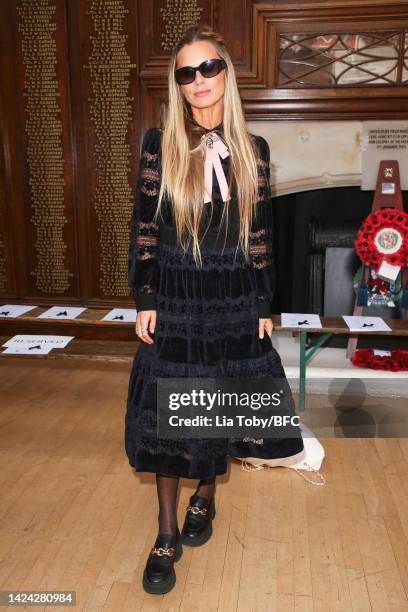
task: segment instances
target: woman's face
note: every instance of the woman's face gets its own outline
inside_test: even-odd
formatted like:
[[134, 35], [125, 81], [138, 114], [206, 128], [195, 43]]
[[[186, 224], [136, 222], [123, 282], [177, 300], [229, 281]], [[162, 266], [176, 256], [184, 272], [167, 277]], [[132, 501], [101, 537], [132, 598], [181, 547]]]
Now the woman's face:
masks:
[[[199, 109], [209, 108], [218, 103], [224, 97], [225, 83], [225, 70], [221, 70], [215, 77], [205, 79], [197, 69], [195, 75], [195, 79], [192, 83], [185, 85], [179, 85], [183, 94], [192, 107]], [[219, 55], [215, 47], [209, 41], [196, 41], [188, 45], [185, 45], [178, 53], [176, 65], [176, 69], [186, 66], [198, 67], [204, 60], [219, 58]]]

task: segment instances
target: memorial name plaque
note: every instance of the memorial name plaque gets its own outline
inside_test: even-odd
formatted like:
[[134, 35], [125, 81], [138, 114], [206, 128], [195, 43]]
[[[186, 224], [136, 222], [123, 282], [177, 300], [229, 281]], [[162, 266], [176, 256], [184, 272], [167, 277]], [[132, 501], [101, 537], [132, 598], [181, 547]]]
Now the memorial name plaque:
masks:
[[[362, 123], [362, 178], [361, 189], [366, 190], [375, 190], [379, 166], [381, 160], [395, 160], [399, 162], [400, 171], [401, 189], [408, 190], [408, 174], [405, 170], [408, 166], [408, 121], [369, 121]], [[392, 183], [384, 184], [383, 193], [388, 194], [392, 193]]]

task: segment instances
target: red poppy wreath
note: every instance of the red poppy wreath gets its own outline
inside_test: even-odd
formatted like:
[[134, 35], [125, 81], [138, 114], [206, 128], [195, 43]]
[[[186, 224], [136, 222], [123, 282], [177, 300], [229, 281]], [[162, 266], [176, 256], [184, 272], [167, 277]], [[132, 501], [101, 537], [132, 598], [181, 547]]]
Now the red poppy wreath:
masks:
[[388, 353], [387, 355], [381, 354], [382, 355], [375, 354], [374, 349], [358, 349], [351, 360], [354, 366], [363, 367], [380, 370], [397, 371], [408, 370], [408, 351], [402, 350], [383, 351], [382, 353]]
[[384, 208], [368, 215], [359, 230], [354, 244], [357, 254], [364, 263], [373, 267], [377, 273], [388, 278], [391, 270], [399, 271], [400, 268], [408, 265], [408, 214], [395, 208]]

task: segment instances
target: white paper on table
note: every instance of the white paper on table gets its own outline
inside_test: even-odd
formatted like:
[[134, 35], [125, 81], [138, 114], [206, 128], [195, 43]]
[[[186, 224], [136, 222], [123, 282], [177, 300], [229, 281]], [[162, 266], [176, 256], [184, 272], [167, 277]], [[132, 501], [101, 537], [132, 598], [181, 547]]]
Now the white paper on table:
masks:
[[36, 354], [48, 354], [54, 347], [48, 344], [44, 345], [45, 344], [31, 344], [33, 345], [25, 344], [21, 344], [17, 345], [13, 344], [7, 347], [1, 354], [25, 354], [29, 355]]
[[84, 307], [75, 307], [57, 306], [53, 306], [46, 311], [37, 316], [40, 318], [66, 319], [75, 319], [77, 316], [87, 309]]
[[319, 315], [310, 313], [281, 313], [281, 327], [294, 327], [307, 329], [308, 328], [321, 328], [322, 324]]
[[126, 322], [135, 322], [137, 313], [135, 309], [118, 308], [114, 308], [106, 314], [101, 320], [109, 321]]
[[385, 322], [381, 317], [359, 316], [344, 316], [342, 317], [348, 326], [351, 331], [392, 331], [391, 329]]
[[6, 341], [2, 346], [30, 346], [38, 344], [46, 346], [50, 346], [52, 348], [64, 348], [75, 336], [55, 335], [29, 335], [19, 334], [21, 335], [16, 335]]
[[35, 305], [13, 305], [7, 304], [0, 307], [0, 317], [17, 317], [33, 309], [39, 307]]

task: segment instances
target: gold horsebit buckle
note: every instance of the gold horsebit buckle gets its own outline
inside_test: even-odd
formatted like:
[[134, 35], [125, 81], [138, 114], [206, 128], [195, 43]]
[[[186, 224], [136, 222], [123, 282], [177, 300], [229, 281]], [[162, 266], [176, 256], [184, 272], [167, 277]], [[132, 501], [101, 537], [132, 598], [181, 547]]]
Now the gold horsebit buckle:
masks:
[[196, 515], [199, 514], [206, 515], [207, 513], [207, 508], [200, 508], [196, 506], [194, 506], [188, 505], [186, 509], [190, 511], [194, 514]]
[[167, 548], [159, 547], [157, 548], [153, 547], [151, 551], [151, 554], [155, 554], [161, 557], [165, 555], [171, 557], [175, 554], [175, 549], [172, 547]]

